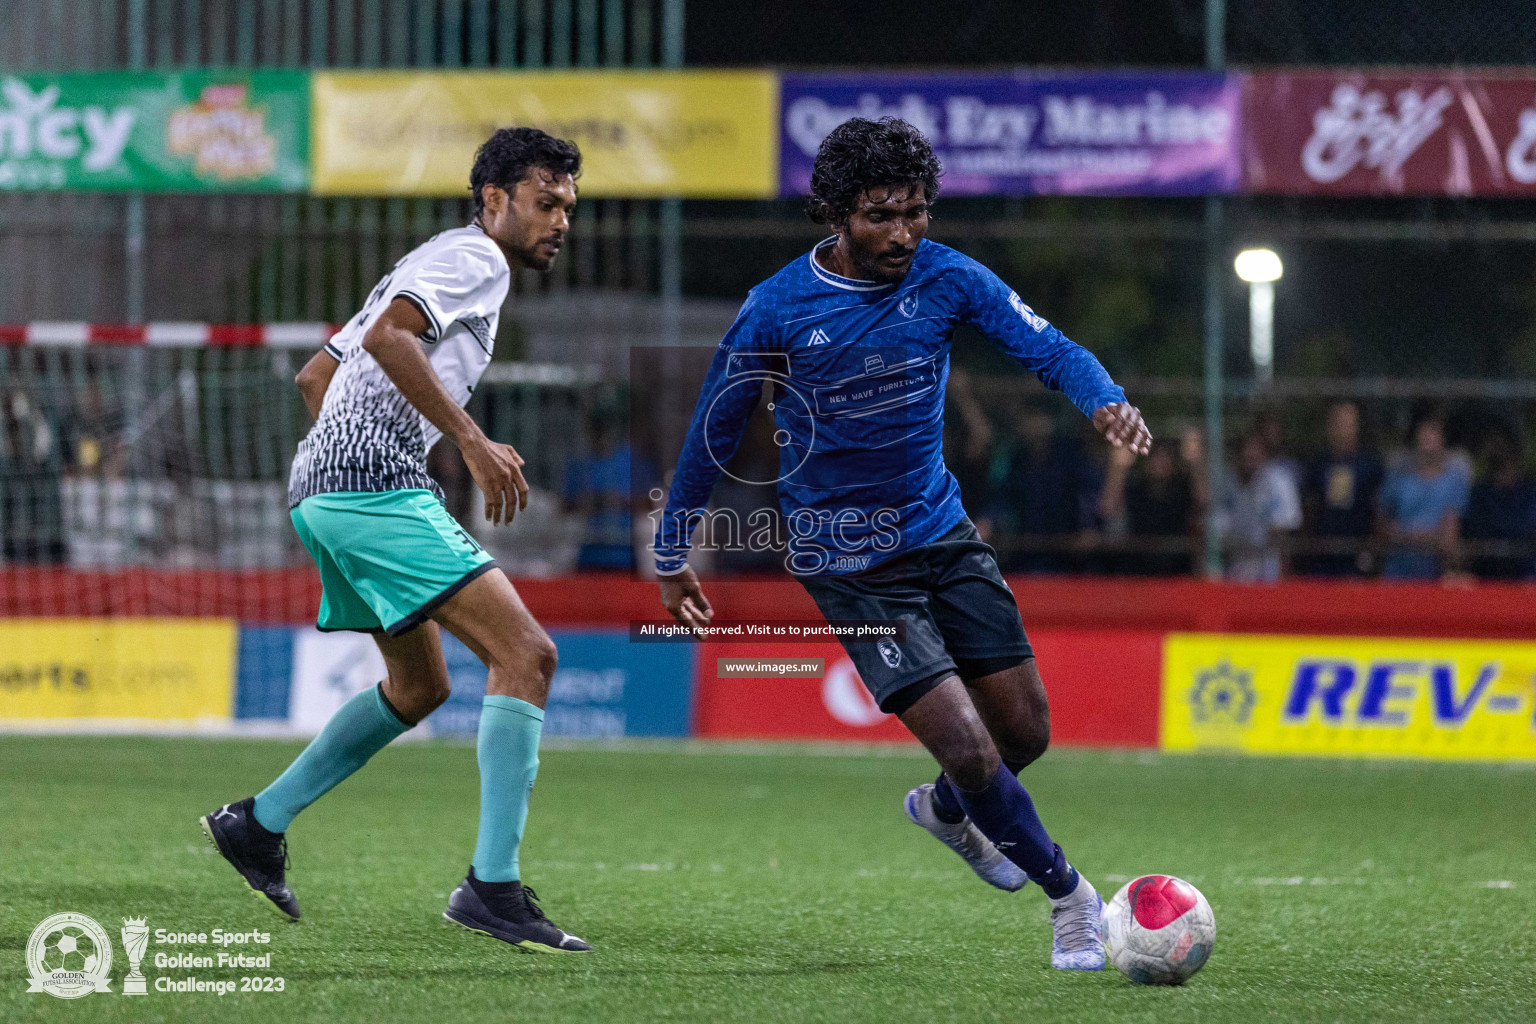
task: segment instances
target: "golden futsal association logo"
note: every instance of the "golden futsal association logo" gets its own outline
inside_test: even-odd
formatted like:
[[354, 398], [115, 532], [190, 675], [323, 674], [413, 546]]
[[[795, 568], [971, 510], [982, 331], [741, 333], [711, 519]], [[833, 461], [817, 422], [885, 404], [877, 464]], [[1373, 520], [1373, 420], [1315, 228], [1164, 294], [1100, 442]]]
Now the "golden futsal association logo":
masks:
[[95, 992], [109, 992], [112, 949], [108, 934], [94, 919], [81, 914], [66, 912], [48, 917], [35, 928], [26, 946], [25, 961], [30, 975], [28, 992], [44, 992], [62, 999], [80, 998]]

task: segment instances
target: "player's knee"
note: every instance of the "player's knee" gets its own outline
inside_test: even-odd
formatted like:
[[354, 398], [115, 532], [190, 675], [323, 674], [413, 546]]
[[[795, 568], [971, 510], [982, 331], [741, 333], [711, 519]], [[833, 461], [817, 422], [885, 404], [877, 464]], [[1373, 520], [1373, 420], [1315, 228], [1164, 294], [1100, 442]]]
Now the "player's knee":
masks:
[[436, 709], [446, 702], [451, 694], [451, 688], [448, 678], [446, 676], [432, 679], [423, 690], [422, 703], [429, 707], [429, 712]]
[[1040, 719], [1030, 723], [1028, 727], [1010, 739], [1002, 753], [1004, 763], [1008, 766], [1009, 770], [1016, 774], [1041, 757], [1048, 748], [1050, 740], [1050, 727], [1048, 719]]
[[558, 665], [558, 651], [554, 642], [541, 631], [529, 638], [523, 646], [521, 672], [525, 684], [541, 699], [547, 695]]
[[543, 629], [534, 624], [530, 627], [514, 630], [491, 646], [488, 652], [487, 666], [529, 680], [537, 678], [547, 683], [552, 678], [558, 662], [558, 653], [554, 643]]
[[984, 733], [978, 736], [968, 737], [947, 751], [941, 765], [952, 781], [963, 790], [975, 792], [986, 789], [991, 784], [1001, 762], [998, 751]]
[[417, 725], [446, 701], [450, 694], [450, 685], [446, 674], [440, 676], [428, 674], [418, 675], [404, 673], [391, 677], [390, 686], [392, 691], [385, 694], [393, 713], [409, 726]]
[[546, 635], [542, 635], [535, 645], [533, 654], [537, 675], [546, 690], [552, 681], [558, 666], [558, 649], [552, 640]]

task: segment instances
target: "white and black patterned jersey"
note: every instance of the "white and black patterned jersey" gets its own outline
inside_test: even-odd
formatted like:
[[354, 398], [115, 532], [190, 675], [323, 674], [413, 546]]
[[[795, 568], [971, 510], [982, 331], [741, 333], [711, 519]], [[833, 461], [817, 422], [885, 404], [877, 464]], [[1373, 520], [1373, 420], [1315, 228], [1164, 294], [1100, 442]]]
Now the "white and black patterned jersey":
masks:
[[429, 325], [422, 339], [430, 365], [451, 397], [463, 406], [490, 361], [501, 308], [510, 285], [510, 268], [499, 246], [474, 225], [442, 232], [407, 254], [375, 287], [364, 306], [325, 347], [340, 363], [327, 389], [318, 419], [298, 447], [289, 478], [289, 507], [314, 494], [424, 488], [443, 498], [441, 490], [426, 472], [426, 455], [442, 434], [408, 402], [361, 343], [367, 331], [397, 296], [419, 306]]

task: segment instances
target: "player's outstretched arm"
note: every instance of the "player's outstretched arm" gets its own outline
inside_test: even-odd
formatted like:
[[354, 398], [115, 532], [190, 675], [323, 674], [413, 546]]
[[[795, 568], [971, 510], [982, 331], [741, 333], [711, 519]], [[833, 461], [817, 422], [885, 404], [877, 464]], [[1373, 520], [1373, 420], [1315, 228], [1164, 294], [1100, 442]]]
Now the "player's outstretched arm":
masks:
[[1149, 455], [1152, 442], [1152, 436], [1139, 410], [1127, 402], [1119, 402], [1105, 405], [1095, 410], [1092, 419], [1095, 427], [1114, 447], [1128, 450], [1140, 455]]
[[335, 373], [340, 364], [326, 347], [319, 351], [307, 361], [295, 378], [295, 384], [300, 391], [303, 400], [312, 419], [318, 419], [326, 392]]
[[395, 298], [369, 329], [361, 344], [410, 403], [460, 449], [473, 478], [485, 496], [485, 517], [494, 524], [510, 523], [517, 511], [526, 508], [528, 487], [521, 471], [524, 461], [512, 446], [490, 441], [464, 409], [457, 404], [447, 392], [424, 353], [420, 339], [430, 327], [421, 309], [407, 299]]
[[1016, 359], [1051, 389], [1062, 391], [1112, 444], [1143, 455], [1150, 451], [1151, 437], [1138, 409], [1126, 402], [1124, 393], [1093, 354], [1071, 340], [1032, 309], [997, 276], [975, 261], [963, 261], [957, 279], [965, 297], [963, 319], [980, 329], [992, 344]]

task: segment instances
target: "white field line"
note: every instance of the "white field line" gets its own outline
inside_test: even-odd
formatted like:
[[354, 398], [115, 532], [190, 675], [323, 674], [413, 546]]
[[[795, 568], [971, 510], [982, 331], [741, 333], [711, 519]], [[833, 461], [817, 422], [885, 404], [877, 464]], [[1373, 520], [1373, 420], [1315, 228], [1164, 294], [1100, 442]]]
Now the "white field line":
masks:
[[[609, 870], [647, 873], [666, 872], [752, 873], [779, 870], [777, 857], [762, 863], [718, 863], [700, 864], [664, 862], [624, 863], [592, 862], [565, 860], [543, 860], [534, 853], [529, 859], [539, 870], [588, 872]], [[1329, 878], [1295, 876], [1283, 878], [1262, 877], [1221, 880], [1193, 877], [1186, 880], [1198, 886], [1207, 885], [1213, 887], [1294, 885], [1317, 886], [1411, 885], [1418, 883], [1414, 877], [1351, 877]], [[968, 880], [970, 876], [962, 871], [912, 871], [893, 868], [862, 867], [851, 873], [856, 878], [890, 878], [908, 880]], [[1137, 876], [1105, 872], [1097, 878], [1105, 884], [1119, 886]], [[1472, 883], [1474, 888], [1513, 889], [1518, 885], [1507, 879]]]
[[[591, 739], [545, 735], [540, 750], [594, 752], [801, 757], [805, 756], [928, 759], [929, 755], [916, 743], [872, 743], [821, 741], [755, 741], [703, 739], [635, 738]], [[205, 722], [162, 721], [145, 719], [0, 719], [0, 735], [73, 736], [117, 736], [150, 738], [304, 740], [314, 735], [294, 730], [283, 721], [254, 719]], [[435, 737], [425, 728], [408, 732], [395, 742], [434, 742], [447, 746], [475, 746], [475, 735]]]

